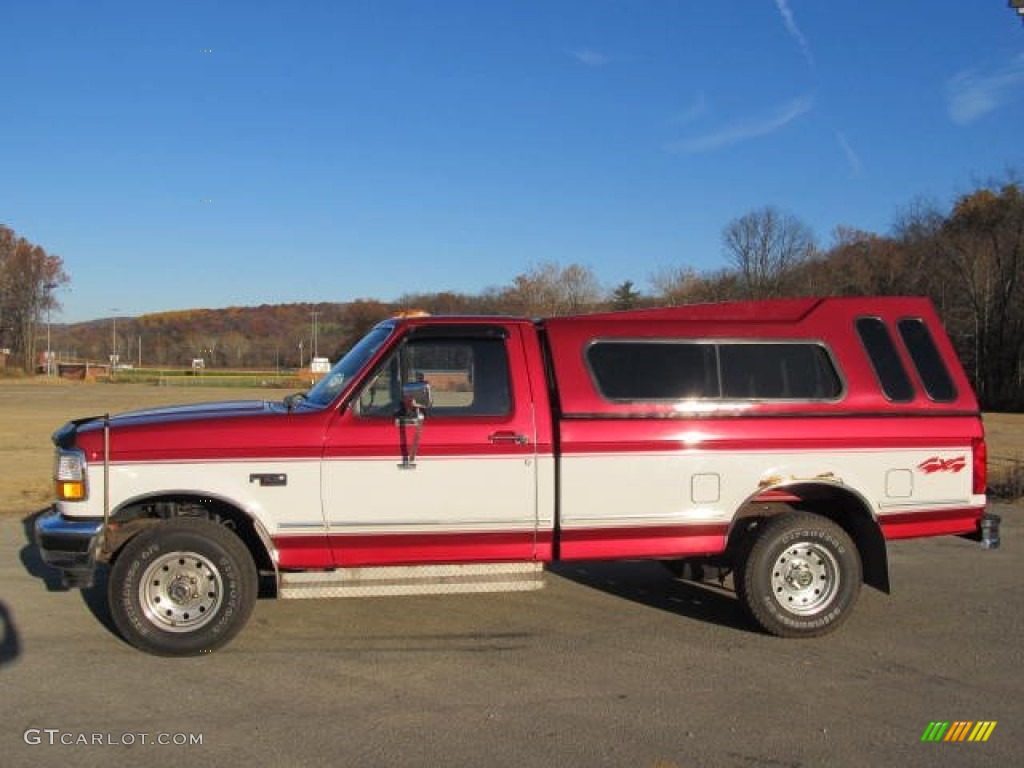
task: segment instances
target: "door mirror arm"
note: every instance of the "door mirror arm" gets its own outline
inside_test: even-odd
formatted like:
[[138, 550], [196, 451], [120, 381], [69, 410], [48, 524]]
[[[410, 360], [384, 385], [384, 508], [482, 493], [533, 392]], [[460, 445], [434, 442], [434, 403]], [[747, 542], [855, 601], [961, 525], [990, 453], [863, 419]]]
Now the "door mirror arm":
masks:
[[[415, 462], [422, 435], [425, 412], [432, 406], [432, 395], [429, 383], [421, 381], [404, 384], [402, 390], [402, 408], [396, 418], [396, 425], [399, 429], [402, 457], [402, 462], [397, 466], [401, 469], [415, 469]], [[414, 430], [412, 444], [408, 445], [407, 430], [411, 426]]]

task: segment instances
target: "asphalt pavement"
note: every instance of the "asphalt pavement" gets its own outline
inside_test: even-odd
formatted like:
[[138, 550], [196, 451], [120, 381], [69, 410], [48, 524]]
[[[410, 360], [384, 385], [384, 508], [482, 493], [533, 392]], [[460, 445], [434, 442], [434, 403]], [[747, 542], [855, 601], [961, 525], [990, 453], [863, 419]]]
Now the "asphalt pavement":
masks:
[[[562, 564], [546, 575], [547, 588], [533, 593], [327, 600], [259, 600], [250, 623], [230, 646], [211, 655], [179, 660], [148, 656], [123, 643], [112, 630], [101, 587], [85, 593], [61, 590], [56, 575], [41, 564], [31, 542], [31, 518], [0, 517], [0, 766], [30, 766], [410, 766], [636, 766], [646, 768], [828, 766], [1015, 766], [1024, 759], [1024, 506], [993, 507], [1003, 518], [1003, 548], [990, 552], [957, 537], [891, 543], [892, 596], [865, 588], [852, 618], [833, 636], [812, 640], [780, 640], [760, 633], [747, 623], [729, 590], [676, 581], [654, 562]], [[930, 722], [996, 722], [986, 742], [921, 742]]]

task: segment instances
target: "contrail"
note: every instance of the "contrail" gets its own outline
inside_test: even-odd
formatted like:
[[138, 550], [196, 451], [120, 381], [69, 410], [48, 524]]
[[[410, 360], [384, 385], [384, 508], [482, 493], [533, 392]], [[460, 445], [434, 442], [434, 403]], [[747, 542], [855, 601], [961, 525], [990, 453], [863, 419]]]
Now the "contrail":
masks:
[[775, 3], [791, 36], [798, 44], [809, 66], [813, 69], [815, 68], [815, 61], [808, 42], [797, 25], [793, 14], [790, 8], [787, 0], [775, 0]]

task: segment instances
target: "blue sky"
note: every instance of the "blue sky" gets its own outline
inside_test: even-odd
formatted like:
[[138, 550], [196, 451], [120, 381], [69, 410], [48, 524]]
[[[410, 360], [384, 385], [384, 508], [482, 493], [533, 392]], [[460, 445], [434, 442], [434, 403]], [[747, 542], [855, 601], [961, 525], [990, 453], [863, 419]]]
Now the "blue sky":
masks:
[[408, 291], [481, 291], [543, 262], [589, 264], [608, 288], [628, 278], [642, 288], [659, 269], [687, 264], [700, 271], [724, 266], [720, 234], [727, 222], [761, 205], [776, 205], [806, 221], [826, 247], [837, 224], [886, 233], [900, 210], [921, 196], [943, 205], [982, 182], [1024, 167], [1024, 24], [1004, 0], [911, 0], [844, 3], [819, 0], [577, 0], [375, 0], [323, 2], [112, 1], [9, 0], [0, 21], [0, 222], [62, 257], [73, 281], [60, 295], [64, 322], [176, 309], [375, 297], [389, 301]]

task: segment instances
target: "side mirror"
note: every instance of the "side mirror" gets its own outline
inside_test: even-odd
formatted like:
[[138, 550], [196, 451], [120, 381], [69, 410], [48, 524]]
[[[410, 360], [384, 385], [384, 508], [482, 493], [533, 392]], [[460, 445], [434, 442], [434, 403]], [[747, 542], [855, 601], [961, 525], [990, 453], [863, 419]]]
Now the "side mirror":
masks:
[[407, 415], [411, 415], [430, 408], [433, 404], [432, 393], [431, 388], [429, 383], [424, 381], [417, 381], [404, 384], [402, 391], [402, 401], [403, 409]]
[[[429, 409], [433, 403], [430, 385], [424, 381], [417, 381], [404, 384], [402, 390], [402, 411], [395, 423], [399, 426], [403, 458], [402, 463], [397, 466], [402, 469], [416, 469], [416, 458], [422, 434], [425, 410]], [[407, 443], [406, 427], [414, 427], [414, 433], [411, 446]]]

